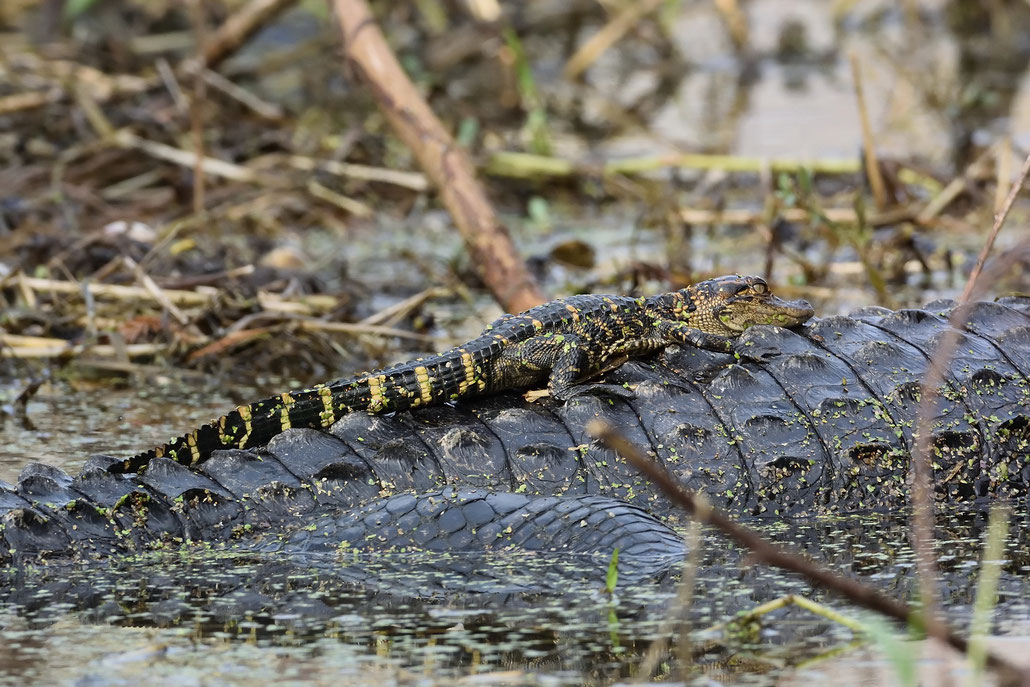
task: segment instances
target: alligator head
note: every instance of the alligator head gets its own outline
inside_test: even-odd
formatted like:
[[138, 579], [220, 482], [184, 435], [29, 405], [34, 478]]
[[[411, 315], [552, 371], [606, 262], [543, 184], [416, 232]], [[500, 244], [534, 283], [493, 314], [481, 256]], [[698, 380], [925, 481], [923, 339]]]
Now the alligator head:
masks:
[[759, 277], [731, 275], [700, 282], [686, 289], [688, 297], [696, 306], [696, 311], [690, 316], [691, 324], [704, 332], [724, 336], [736, 336], [751, 326], [766, 325], [789, 327], [804, 323], [815, 314], [810, 304], [804, 300], [786, 301], [773, 295], [766, 281]]

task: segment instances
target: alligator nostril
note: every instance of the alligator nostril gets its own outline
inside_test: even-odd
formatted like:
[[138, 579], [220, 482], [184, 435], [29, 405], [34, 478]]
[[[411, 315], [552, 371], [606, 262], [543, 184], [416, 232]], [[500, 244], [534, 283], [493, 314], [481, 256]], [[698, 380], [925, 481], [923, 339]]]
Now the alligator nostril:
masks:
[[791, 303], [796, 310], [797, 308], [799, 316], [803, 316], [807, 318], [813, 317], [815, 313], [813, 306], [806, 300], [801, 299]]

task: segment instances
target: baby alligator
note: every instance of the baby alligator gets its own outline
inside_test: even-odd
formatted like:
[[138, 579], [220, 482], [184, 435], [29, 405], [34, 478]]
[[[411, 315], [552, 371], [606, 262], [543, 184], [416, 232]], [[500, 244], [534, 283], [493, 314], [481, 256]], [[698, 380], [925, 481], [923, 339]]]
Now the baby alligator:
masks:
[[117, 469], [137, 473], [155, 457], [166, 456], [187, 466], [206, 460], [215, 449], [258, 447], [289, 428], [327, 428], [346, 413], [362, 410], [377, 414], [487, 395], [501, 391], [532, 388], [546, 380], [549, 393], [558, 400], [567, 400], [577, 384], [622, 364], [628, 357], [646, 355], [672, 344], [685, 344], [725, 353], [739, 334], [753, 325], [795, 326], [805, 322], [815, 314], [805, 301], [787, 302], [772, 295], [766, 282], [759, 277], [727, 276], [701, 282], [683, 289], [646, 298], [606, 295], [583, 295], [559, 299], [515, 315], [505, 314], [470, 342], [437, 355], [279, 395], [239, 407], [212, 422], [156, 448], [123, 461]]

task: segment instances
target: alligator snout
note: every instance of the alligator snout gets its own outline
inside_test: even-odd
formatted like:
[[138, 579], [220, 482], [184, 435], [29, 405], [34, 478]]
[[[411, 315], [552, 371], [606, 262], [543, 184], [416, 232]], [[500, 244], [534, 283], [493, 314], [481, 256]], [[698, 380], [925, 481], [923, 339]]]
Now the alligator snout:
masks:
[[803, 299], [799, 299], [794, 301], [783, 301], [782, 306], [784, 309], [790, 311], [792, 318], [797, 320], [796, 324], [802, 324], [813, 317], [815, 313], [814, 309], [808, 301]]
[[766, 300], [747, 303], [747, 309], [742, 308], [738, 315], [739, 320], [743, 323], [745, 329], [757, 325], [769, 325], [781, 327], [792, 327], [802, 324], [814, 316], [814, 309], [806, 300], [787, 301], [771, 295]]

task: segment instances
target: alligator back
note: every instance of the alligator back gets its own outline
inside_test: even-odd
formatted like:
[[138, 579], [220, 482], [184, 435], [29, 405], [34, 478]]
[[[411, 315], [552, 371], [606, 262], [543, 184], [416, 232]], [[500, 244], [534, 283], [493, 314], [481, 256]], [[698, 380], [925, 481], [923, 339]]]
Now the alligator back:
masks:
[[[75, 479], [46, 465], [28, 465], [17, 486], [0, 488], [4, 551], [94, 551], [99, 554], [151, 545], [154, 541], [247, 539], [255, 532], [281, 532], [284, 522], [295, 528], [404, 492], [422, 494], [448, 487], [568, 499], [601, 493], [660, 515], [672, 511], [658, 492], [620, 459], [588, 436], [584, 427], [594, 418], [609, 422], [674, 472], [687, 487], [704, 492], [713, 503], [735, 513], [800, 515], [904, 506], [921, 383], [947, 325], [947, 303], [935, 303], [925, 310], [864, 309], [850, 316], [819, 319], [796, 331], [756, 326], [740, 337], [736, 355], [673, 347], [650, 362], [630, 362], [563, 404], [549, 399], [532, 404], [511, 393], [450, 405], [389, 414], [349, 413], [326, 431], [290, 428], [259, 449], [216, 451], [207, 462], [189, 467], [158, 457], [139, 474], [113, 474], [123, 464], [117, 459], [95, 456]], [[933, 411], [931, 444], [936, 493], [940, 501], [965, 502], [1001, 498], [1026, 498], [1030, 489], [1030, 298], [974, 304]], [[420, 519], [409, 516], [403, 528], [417, 527]]]
[[[897, 507], [907, 502], [910, 453], [914, 444], [920, 386], [942, 334], [949, 328], [946, 302], [925, 310], [865, 309], [851, 316], [820, 319], [798, 331], [772, 327], [753, 327], [740, 338], [736, 357], [687, 347], [669, 349], [652, 363], [629, 362], [604, 381], [633, 389], [633, 398], [606, 394], [604, 385], [561, 404], [550, 401], [528, 403], [515, 394], [389, 416], [347, 415], [333, 426], [334, 449], [306, 448], [300, 435], [274, 439], [267, 449], [290, 463], [336, 454], [358, 457], [366, 477], [386, 489], [418, 490], [432, 484], [447, 483], [539, 493], [607, 493], [663, 513], [669, 509], [661, 496], [618, 457], [590, 438], [584, 428], [596, 417], [611, 423], [678, 475], [688, 487], [705, 492], [713, 502], [733, 512], [802, 514]], [[946, 502], [1027, 496], [1030, 472], [1030, 299], [1005, 299], [996, 303], [975, 303], [933, 411], [931, 444], [937, 495]]]

